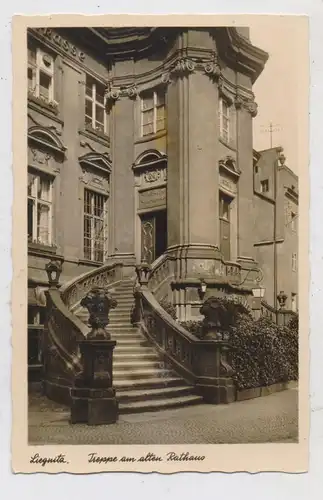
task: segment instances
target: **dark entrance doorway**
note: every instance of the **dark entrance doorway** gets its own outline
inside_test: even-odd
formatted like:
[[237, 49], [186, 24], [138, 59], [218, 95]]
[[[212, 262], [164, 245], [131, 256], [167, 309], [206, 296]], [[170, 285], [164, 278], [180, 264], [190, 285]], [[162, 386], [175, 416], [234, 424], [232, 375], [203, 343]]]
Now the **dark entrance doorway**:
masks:
[[164, 253], [167, 248], [167, 210], [159, 210], [161, 211], [152, 212], [142, 215], [141, 216], [141, 258], [149, 263], [151, 263], [161, 255]]

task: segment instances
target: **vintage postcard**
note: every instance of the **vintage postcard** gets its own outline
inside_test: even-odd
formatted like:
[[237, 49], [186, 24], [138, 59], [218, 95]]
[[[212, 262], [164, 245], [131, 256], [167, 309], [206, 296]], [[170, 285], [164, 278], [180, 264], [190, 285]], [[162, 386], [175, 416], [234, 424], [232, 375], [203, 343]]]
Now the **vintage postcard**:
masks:
[[303, 16], [246, 15], [170, 16], [91, 16], [54, 14], [49, 16], [16, 16], [13, 21], [13, 143], [14, 167], [13, 246], [14, 278], [12, 290], [13, 342], [12, 398], [13, 402], [12, 465], [14, 472], [89, 473], [108, 471], [162, 472], [263, 471], [303, 472], [307, 470], [309, 421], [308, 356], [308, 249], [309, 187], [308, 114], [309, 81], [308, 20]]

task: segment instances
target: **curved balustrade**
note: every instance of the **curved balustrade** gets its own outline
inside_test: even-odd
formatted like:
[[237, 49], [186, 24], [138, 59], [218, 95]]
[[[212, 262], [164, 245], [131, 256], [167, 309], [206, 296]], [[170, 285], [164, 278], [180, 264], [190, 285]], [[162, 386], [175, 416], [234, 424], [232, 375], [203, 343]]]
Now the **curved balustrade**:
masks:
[[234, 399], [234, 389], [231, 377], [232, 371], [226, 360], [227, 343], [222, 340], [201, 340], [183, 328], [162, 308], [153, 295], [148, 289], [142, 289], [137, 292], [141, 300], [141, 327], [143, 333], [164, 358], [164, 361], [187, 381], [195, 386], [197, 392], [201, 394], [207, 402], [228, 402]]
[[44, 388], [47, 396], [56, 401], [69, 404], [70, 400], [70, 391], [76, 375], [81, 372], [83, 368], [80, 356], [78, 342], [86, 337], [90, 329], [71, 311], [93, 287], [105, 287], [114, 284], [122, 279], [122, 263], [110, 263], [83, 274], [63, 285], [60, 290], [52, 288], [47, 291], [47, 321], [43, 347], [44, 357]]
[[69, 281], [61, 287], [61, 294], [63, 302], [70, 308], [78, 304], [83, 297], [94, 287], [105, 287], [112, 283], [114, 284], [122, 279], [122, 263], [108, 263], [110, 264], [105, 264], [98, 268], [87, 272]]
[[149, 276], [148, 286], [151, 291], [156, 295], [163, 297], [168, 290], [168, 285], [174, 275], [174, 271], [173, 264], [174, 259], [166, 254], [162, 254], [153, 264]]

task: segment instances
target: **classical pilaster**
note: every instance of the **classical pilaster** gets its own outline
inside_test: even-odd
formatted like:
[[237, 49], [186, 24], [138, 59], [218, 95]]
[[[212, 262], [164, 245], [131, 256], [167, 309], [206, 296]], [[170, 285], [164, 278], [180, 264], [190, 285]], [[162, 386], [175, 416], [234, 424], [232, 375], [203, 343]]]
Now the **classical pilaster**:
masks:
[[[135, 202], [134, 197], [134, 182], [131, 168], [134, 158], [134, 121], [132, 118], [134, 114], [134, 99], [136, 96], [136, 91], [135, 87], [131, 87], [125, 92], [119, 88], [109, 87], [107, 91], [108, 104], [112, 120], [111, 142], [112, 146], [112, 162], [113, 166], [112, 181], [112, 207], [110, 219], [110, 237], [111, 241], [110, 252], [113, 258], [118, 259], [132, 267], [135, 264], [134, 249], [135, 240], [134, 213]], [[129, 61], [117, 63], [116, 72], [123, 73], [131, 69], [133, 63]]]
[[253, 236], [253, 225], [251, 222], [254, 210], [253, 203], [253, 149], [252, 126], [252, 118], [256, 116], [257, 112], [257, 105], [252, 96], [247, 96], [238, 91], [235, 100], [236, 114], [237, 155], [237, 161], [240, 172], [241, 172], [238, 185], [238, 217], [237, 224], [238, 228], [237, 253], [237, 260], [243, 262], [253, 262], [254, 257]]

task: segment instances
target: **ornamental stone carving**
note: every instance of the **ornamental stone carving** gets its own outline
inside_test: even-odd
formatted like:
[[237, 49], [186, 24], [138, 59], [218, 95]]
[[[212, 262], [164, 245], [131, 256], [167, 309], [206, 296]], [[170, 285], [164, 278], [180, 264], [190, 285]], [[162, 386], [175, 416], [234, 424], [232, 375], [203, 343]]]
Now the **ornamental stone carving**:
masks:
[[111, 102], [111, 101], [113, 102], [117, 101], [120, 97], [121, 92], [120, 89], [121, 88], [113, 87], [110, 83], [106, 89], [106, 91], [105, 95], [107, 100]]
[[155, 170], [151, 171], [148, 171], [144, 173], [144, 180], [149, 183], [159, 181], [161, 178], [161, 170]]
[[254, 101], [247, 101], [246, 105], [245, 106], [247, 110], [251, 115], [252, 117], [256, 117], [257, 115], [258, 110], [258, 106], [256, 102]]
[[212, 78], [217, 79], [221, 76], [221, 69], [218, 63], [216, 62], [208, 62], [204, 64], [204, 70], [206, 74]]
[[32, 156], [32, 160], [37, 163], [43, 165], [48, 165], [49, 160], [52, 159], [52, 155], [48, 153], [43, 152], [35, 149], [30, 149]]
[[138, 90], [136, 86], [134, 85], [132, 86], [127, 88], [126, 91], [127, 95], [130, 99], [134, 99], [136, 98], [138, 94]]
[[196, 66], [195, 62], [187, 58], [180, 58], [171, 69], [169, 72], [175, 76], [183, 77], [190, 73], [191, 73], [195, 70]]

